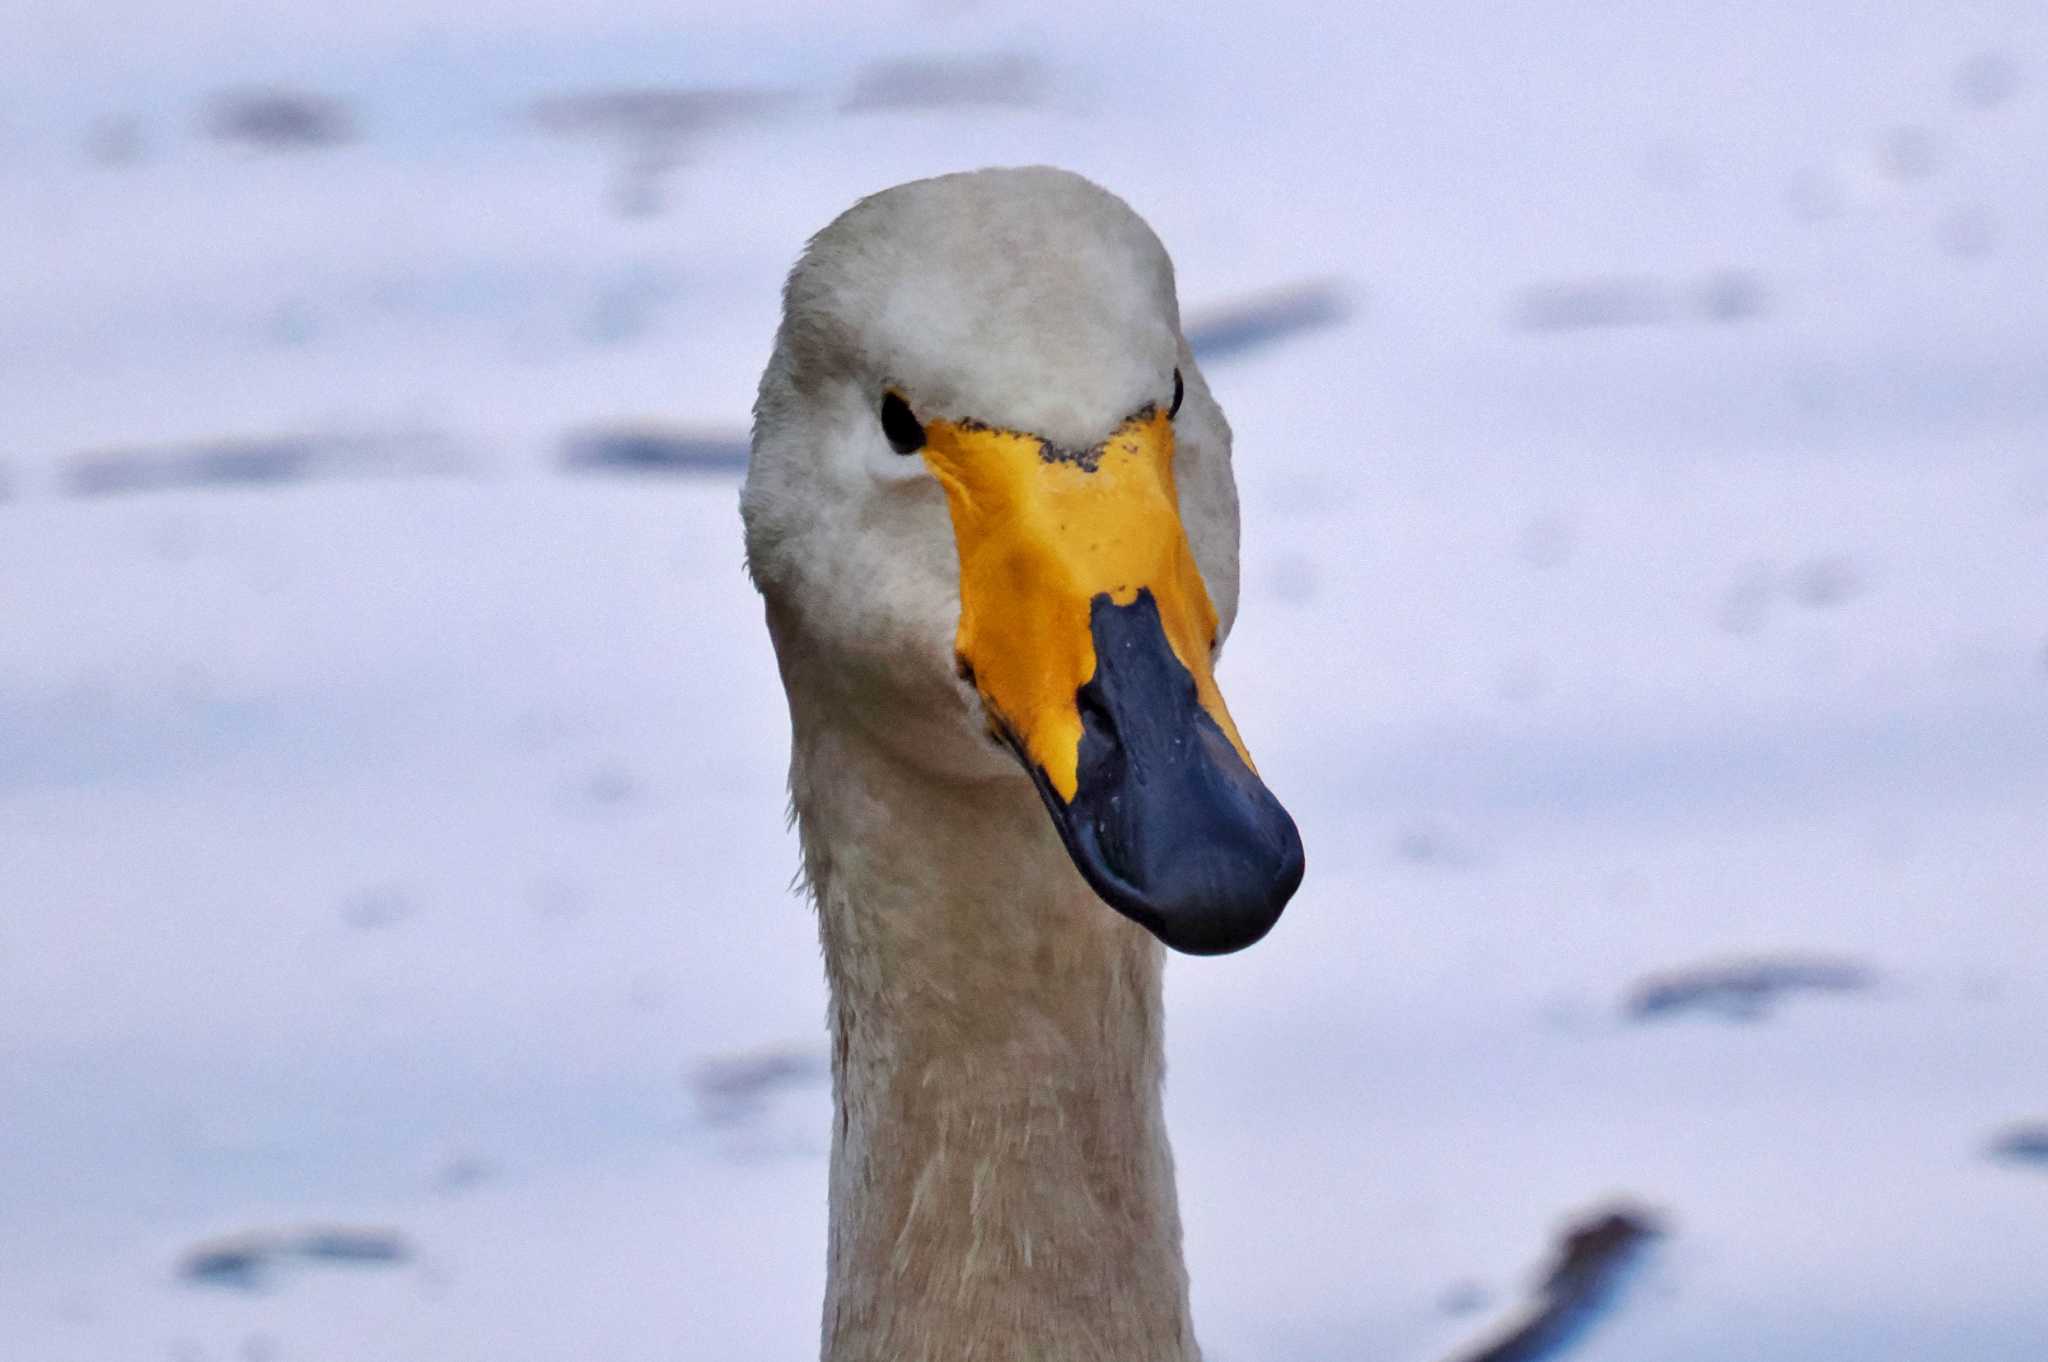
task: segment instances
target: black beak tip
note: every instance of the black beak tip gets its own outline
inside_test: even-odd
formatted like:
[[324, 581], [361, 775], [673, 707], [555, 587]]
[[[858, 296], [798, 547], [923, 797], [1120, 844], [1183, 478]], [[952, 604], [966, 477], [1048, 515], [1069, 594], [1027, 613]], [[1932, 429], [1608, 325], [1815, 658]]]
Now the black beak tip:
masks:
[[1152, 593], [1142, 587], [1128, 605], [1118, 605], [1105, 593], [1090, 603], [1098, 671], [1076, 696], [1084, 726], [1074, 795], [1063, 798], [1013, 735], [1010, 741], [1035, 783], [1076, 868], [1104, 901], [1178, 952], [1216, 956], [1250, 947], [1270, 932], [1302, 879], [1306, 858], [1296, 824], [1200, 702], [1196, 683], [1170, 646]]
[[1233, 953], [1257, 943], [1271, 931], [1302, 880], [1305, 864], [1302, 842], [1292, 820], [1275, 801], [1264, 811], [1251, 846], [1233, 838], [1190, 842], [1155, 860], [1141, 888], [1126, 882], [1096, 885], [1108, 901], [1177, 952], [1205, 956]]

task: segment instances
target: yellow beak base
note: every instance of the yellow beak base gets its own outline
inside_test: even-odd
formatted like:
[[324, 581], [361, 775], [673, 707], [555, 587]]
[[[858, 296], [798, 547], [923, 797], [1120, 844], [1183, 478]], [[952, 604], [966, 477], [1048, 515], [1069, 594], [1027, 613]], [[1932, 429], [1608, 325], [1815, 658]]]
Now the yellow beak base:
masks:
[[932, 422], [926, 429], [925, 459], [946, 489], [960, 555], [962, 608], [955, 649], [989, 707], [1064, 799], [1075, 797], [1082, 724], [1075, 697], [1097, 669], [1089, 612], [1097, 595], [1128, 606], [1142, 589], [1152, 592], [1171, 651], [1194, 680], [1203, 708], [1250, 764], [1210, 669], [1218, 619], [1180, 522], [1173, 471], [1174, 431], [1167, 415], [1146, 407], [1091, 450], [1065, 450], [1032, 436], [969, 423]]

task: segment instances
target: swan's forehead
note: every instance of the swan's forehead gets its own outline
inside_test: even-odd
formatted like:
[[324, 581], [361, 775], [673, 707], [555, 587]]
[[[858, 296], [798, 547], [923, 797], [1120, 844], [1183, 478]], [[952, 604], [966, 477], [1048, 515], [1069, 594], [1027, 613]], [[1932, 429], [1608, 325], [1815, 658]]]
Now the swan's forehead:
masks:
[[1002, 171], [947, 177], [890, 190], [849, 215], [853, 244], [844, 288], [833, 290], [843, 332], [857, 338], [870, 380], [900, 386], [921, 418], [973, 419], [1078, 446], [1092, 445], [1141, 405], [1167, 402], [1179, 343], [1171, 264], [1155, 235], [1125, 203], [1079, 177], [1050, 171]]

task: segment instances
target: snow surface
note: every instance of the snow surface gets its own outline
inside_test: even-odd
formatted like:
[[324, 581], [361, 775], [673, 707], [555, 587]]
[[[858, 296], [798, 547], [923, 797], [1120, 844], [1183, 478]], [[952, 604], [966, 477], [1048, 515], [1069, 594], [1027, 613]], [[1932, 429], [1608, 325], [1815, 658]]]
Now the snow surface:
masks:
[[[1588, 3], [1154, 8], [756, 5], [750, 18], [653, 2], [173, 7], [28, 1], [0, 52], [0, 1356], [9, 1359], [714, 1359], [813, 1355], [824, 1253], [823, 989], [783, 818], [784, 705], [739, 553], [733, 479], [569, 471], [564, 443], [592, 426], [738, 430], [802, 238], [863, 191], [938, 169], [1017, 160], [1070, 164], [1129, 196], [1173, 249], [1190, 313], [1323, 278], [1346, 286], [1345, 319], [1220, 358], [1209, 376], [1237, 427], [1247, 598], [1221, 679], [1265, 773], [1303, 825], [1310, 878], [1276, 935], [1245, 956], [1173, 964], [1170, 1102], [1200, 1330], [1218, 1362], [1440, 1357], [1516, 1309], [1567, 1221], [1617, 1195], [1657, 1209], [1670, 1226], [1641, 1279], [1571, 1354], [1586, 1361], [2048, 1358], [2048, 1176], [1989, 1149], [2048, 1099], [2048, 13], [2012, 3], [1681, 7]], [[82, 458], [176, 459], [220, 441], [289, 441], [356, 453], [276, 483], [80, 495]], [[1644, 979], [1770, 959], [1847, 961], [1872, 987], [1786, 994], [1755, 1017], [1628, 1014]], [[398, 1235], [402, 1263], [292, 1260], [248, 1288], [180, 1275], [195, 1249], [329, 1225]], [[637, 88], [738, 90], [663, 144], [535, 121], [542, 100]], [[352, 139], [269, 151], [208, 135], [219, 92], [282, 88], [340, 101]]]

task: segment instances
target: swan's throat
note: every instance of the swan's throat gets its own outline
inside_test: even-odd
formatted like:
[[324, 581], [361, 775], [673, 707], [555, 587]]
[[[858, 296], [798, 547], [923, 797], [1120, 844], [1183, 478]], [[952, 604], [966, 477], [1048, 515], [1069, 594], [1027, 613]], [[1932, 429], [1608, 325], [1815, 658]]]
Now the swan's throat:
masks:
[[1171, 1163], [1162, 1117], [1161, 948], [1145, 932], [1102, 907], [1072, 865], [1025, 781], [944, 784], [884, 753], [850, 729], [798, 734], [793, 785], [832, 986], [836, 1097], [825, 1352], [828, 1362], [891, 1362], [903, 1358], [1183, 1360], [1194, 1357]]

